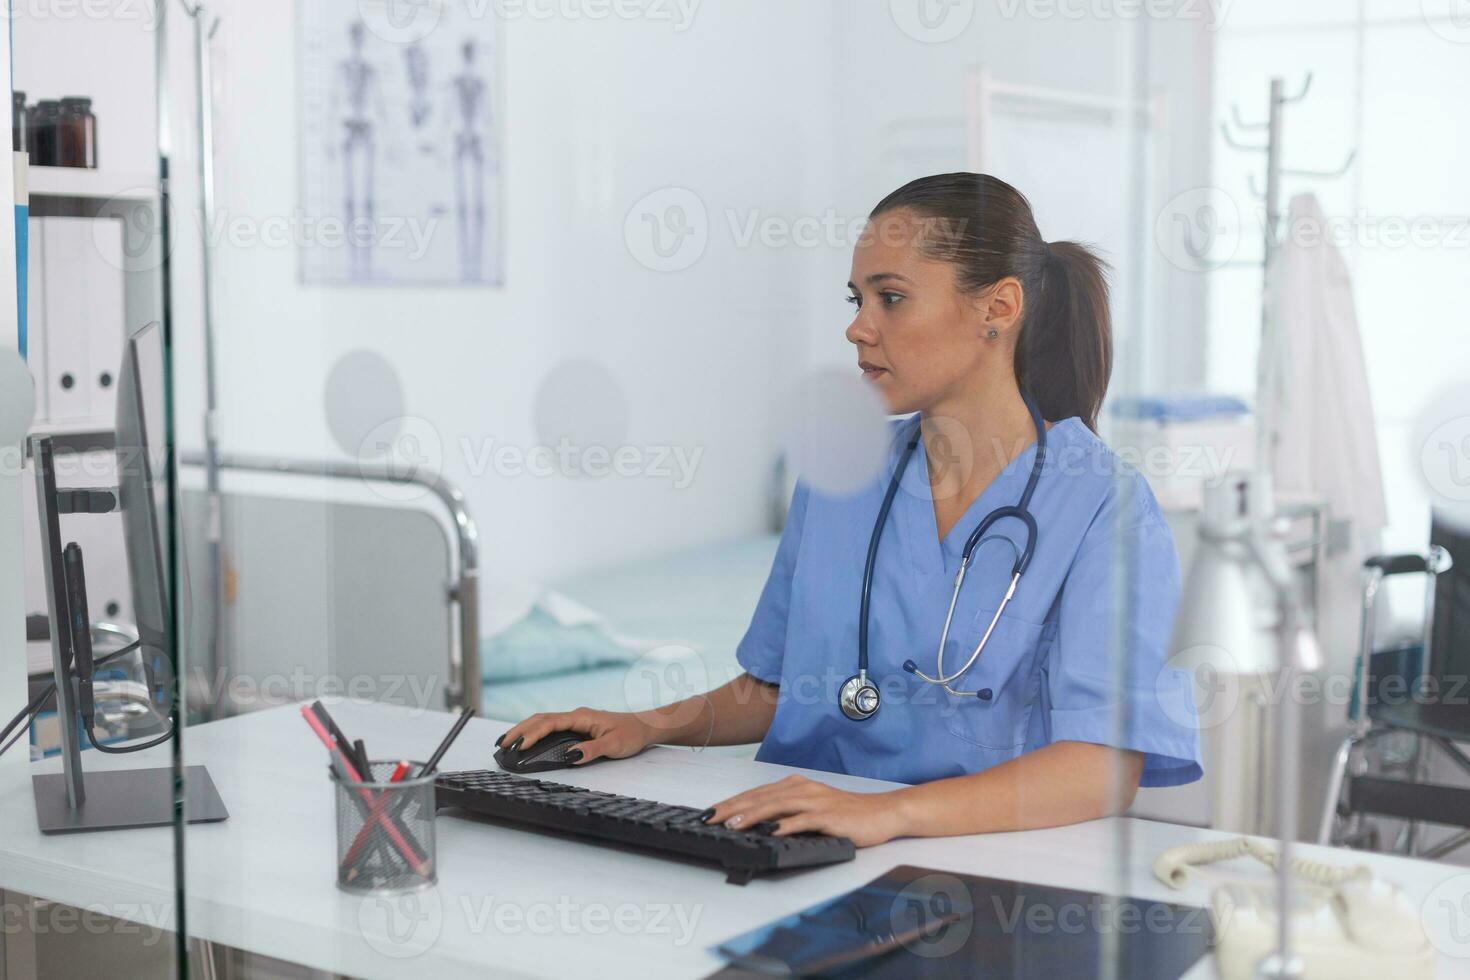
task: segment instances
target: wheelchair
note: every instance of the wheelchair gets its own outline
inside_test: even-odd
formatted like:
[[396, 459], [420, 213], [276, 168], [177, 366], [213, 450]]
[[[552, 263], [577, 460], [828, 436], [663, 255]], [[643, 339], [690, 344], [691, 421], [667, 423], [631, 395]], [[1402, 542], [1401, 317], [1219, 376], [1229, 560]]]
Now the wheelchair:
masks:
[[[1470, 565], [1455, 575], [1452, 551], [1470, 556], [1470, 538], [1435, 521], [1431, 531], [1431, 546], [1425, 554], [1375, 555], [1364, 564], [1360, 641], [1353, 700], [1348, 713], [1352, 728], [1335, 753], [1317, 843], [1384, 850], [1376, 817], [1403, 822], [1390, 849], [1412, 856], [1435, 859], [1470, 843], [1470, 789], [1427, 780], [1429, 749], [1470, 775], [1470, 757], [1459, 745], [1470, 742], [1470, 574]], [[1428, 580], [1423, 642], [1396, 650], [1374, 651], [1376, 601], [1385, 582], [1392, 577], [1423, 574]], [[1427, 823], [1459, 828], [1459, 832], [1427, 849], [1421, 846], [1422, 826]]]

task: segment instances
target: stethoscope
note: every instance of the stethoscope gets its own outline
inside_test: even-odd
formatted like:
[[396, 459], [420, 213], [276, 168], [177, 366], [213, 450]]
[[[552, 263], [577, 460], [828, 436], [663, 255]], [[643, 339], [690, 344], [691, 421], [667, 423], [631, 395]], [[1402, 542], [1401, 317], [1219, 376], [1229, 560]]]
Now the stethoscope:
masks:
[[[1045, 463], [1047, 443], [1046, 426], [1034, 401], [1023, 391], [1022, 396], [1036, 429], [1036, 454], [1026, 486], [1017, 504], [992, 510], [967, 538], [938, 647], [936, 677], [921, 672], [913, 660], [904, 661], [903, 668], [928, 683], [942, 685], [950, 695], [983, 698], [989, 691], [957, 691], [949, 685], [970, 669], [979, 657], [1016, 590], [1017, 586], [1033, 555], [1038, 533], [1036, 521], [1029, 511], [1029, 505]], [[1000, 540], [1012, 546], [1015, 556], [1010, 582], [1004, 597], [976, 647], [963, 667], [951, 674], [945, 675], [944, 652], [954, 612], [967, 569], [978, 546], [988, 540]], [[920, 428], [916, 426], [914, 434], [905, 448], [882, 502], [870, 541], [862, 583], [858, 640], [858, 673], [844, 682], [839, 692], [839, 704], [844, 715], [855, 722], [865, 720], [875, 715], [880, 706], [880, 689], [867, 677], [869, 613], [873, 576], [880, 539], [892, 504], [907, 466], [920, 440]], [[1026, 528], [1025, 546], [1017, 550], [1014, 542], [1001, 534], [986, 539], [985, 532], [998, 521], [1009, 517], [1022, 521]]]

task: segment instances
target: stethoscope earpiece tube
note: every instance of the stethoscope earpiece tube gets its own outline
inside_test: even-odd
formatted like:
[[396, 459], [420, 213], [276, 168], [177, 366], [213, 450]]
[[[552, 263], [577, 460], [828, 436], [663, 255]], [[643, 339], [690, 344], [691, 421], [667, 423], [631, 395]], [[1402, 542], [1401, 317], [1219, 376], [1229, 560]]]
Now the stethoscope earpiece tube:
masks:
[[[1038, 539], [1038, 526], [1028, 507], [1045, 465], [1047, 450], [1046, 425], [1034, 400], [1022, 391], [1022, 396], [1036, 429], [1036, 454], [1026, 486], [1017, 504], [996, 509], [986, 516], [968, 538], [963, 551], [937, 653], [937, 674], [932, 677], [921, 671], [911, 658], [903, 663], [903, 669], [928, 683], [941, 684], [951, 695], [989, 700], [989, 689], [979, 692], [957, 691], [948, 685], [969, 670], [979, 657], [1015, 592], [1021, 577], [1029, 566]], [[986, 541], [985, 533], [993, 524], [1008, 517], [1020, 520], [1026, 528], [1025, 546], [1018, 549], [1007, 591], [977, 646], [963, 667], [948, 676], [944, 670], [944, 649], [965, 573], [978, 546]], [[883, 500], [870, 540], [862, 582], [858, 644], [858, 673], [845, 681], [839, 692], [839, 704], [844, 715], [853, 720], [866, 720], [877, 712], [881, 700], [878, 689], [868, 678], [868, 632], [872, 584], [880, 538], [903, 475], [920, 439], [921, 428], [916, 426], [914, 435], [904, 450]], [[996, 535], [998, 539], [1015, 546], [1011, 539]]]
[[919, 442], [920, 435], [917, 427], [914, 435], [904, 450], [881, 505], [870, 540], [861, 590], [859, 633], [858, 642], [858, 669], [860, 675], [865, 675], [868, 665], [868, 637], [869, 611], [874, 570], [881, 536], [894, 499], [901, 482], [902, 476]]

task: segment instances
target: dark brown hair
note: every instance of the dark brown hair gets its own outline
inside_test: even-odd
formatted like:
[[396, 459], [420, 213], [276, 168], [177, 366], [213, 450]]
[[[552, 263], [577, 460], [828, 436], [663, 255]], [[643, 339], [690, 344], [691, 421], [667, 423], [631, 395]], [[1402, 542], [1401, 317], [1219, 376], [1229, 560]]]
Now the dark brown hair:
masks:
[[966, 292], [978, 291], [1012, 275], [1023, 285], [1023, 317], [1013, 365], [1019, 386], [1034, 397], [1044, 417], [1054, 421], [1077, 415], [1094, 431], [1112, 368], [1112, 335], [1105, 264], [1088, 247], [1069, 241], [1046, 243], [1038, 231], [1030, 204], [1018, 189], [990, 175], [963, 172], [922, 177], [889, 194], [872, 210], [871, 219], [903, 208], [915, 212], [927, 225], [919, 246], [930, 256], [956, 265], [958, 286]]

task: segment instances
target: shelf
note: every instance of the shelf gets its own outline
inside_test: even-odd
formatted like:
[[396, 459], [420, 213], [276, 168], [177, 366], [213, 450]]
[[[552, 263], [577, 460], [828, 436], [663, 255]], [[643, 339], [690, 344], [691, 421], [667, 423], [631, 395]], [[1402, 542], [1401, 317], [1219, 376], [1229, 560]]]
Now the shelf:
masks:
[[27, 169], [30, 197], [56, 197], [147, 201], [157, 198], [157, 177], [148, 175], [66, 167], [32, 166]]
[[[33, 424], [27, 435], [50, 436], [57, 452], [77, 452], [114, 451], [116, 444], [115, 431], [103, 421], [78, 420], [69, 422], [54, 422], [40, 421]], [[29, 441], [27, 440], [27, 454], [29, 451]]]

